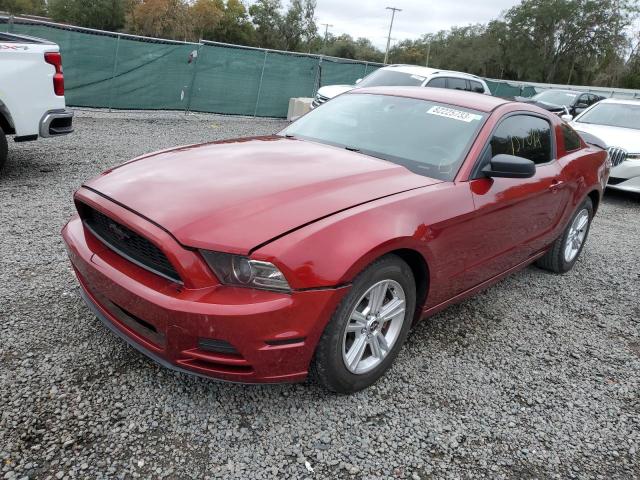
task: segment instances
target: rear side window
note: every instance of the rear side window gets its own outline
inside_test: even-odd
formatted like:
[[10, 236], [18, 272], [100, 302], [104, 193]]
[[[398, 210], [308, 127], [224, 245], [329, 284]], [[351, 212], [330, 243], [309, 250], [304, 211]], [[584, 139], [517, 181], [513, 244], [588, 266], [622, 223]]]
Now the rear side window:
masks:
[[563, 123], [562, 128], [563, 137], [565, 149], [568, 153], [569, 152], [580, 149], [581, 147], [581, 143], [579, 135], [569, 126]]
[[467, 86], [467, 82], [466, 79], [455, 78], [451, 77], [453, 78], [448, 78], [448, 89], [464, 90], [468, 90]]
[[479, 82], [471, 80], [470, 82], [471, 90], [472, 91], [478, 93], [484, 93], [485, 91], [483, 85]]
[[428, 87], [441, 88], [446, 88], [446, 78], [442, 77], [438, 77], [433, 79], [429, 81], [427, 85]]
[[541, 118], [528, 115], [515, 115], [505, 119], [496, 130], [491, 140], [492, 157], [501, 154], [514, 155], [531, 160], [536, 164], [543, 164], [551, 161], [552, 143], [552, 137], [550, 124]]

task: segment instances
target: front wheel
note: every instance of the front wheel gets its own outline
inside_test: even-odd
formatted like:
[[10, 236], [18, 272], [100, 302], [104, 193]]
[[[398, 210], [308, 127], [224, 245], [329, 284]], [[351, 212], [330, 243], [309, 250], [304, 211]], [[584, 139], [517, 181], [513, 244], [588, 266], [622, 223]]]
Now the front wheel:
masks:
[[394, 255], [387, 255], [368, 266], [354, 281], [350, 292], [342, 301], [334, 313], [319, 342], [314, 361], [314, 371], [320, 383], [330, 390], [340, 393], [352, 393], [367, 387], [379, 379], [392, 364], [407, 337], [415, 311], [416, 295], [415, 281], [410, 267], [401, 259]]
[[0, 169], [1, 171], [6, 162], [8, 155], [8, 147], [6, 137], [4, 132], [0, 126]]
[[556, 240], [548, 252], [536, 262], [538, 266], [556, 273], [565, 273], [572, 269], [580, 254], [586, 242], [593, 216], [593, 205], [590, 198], [586, 198], [575, 212], [562, 235]]

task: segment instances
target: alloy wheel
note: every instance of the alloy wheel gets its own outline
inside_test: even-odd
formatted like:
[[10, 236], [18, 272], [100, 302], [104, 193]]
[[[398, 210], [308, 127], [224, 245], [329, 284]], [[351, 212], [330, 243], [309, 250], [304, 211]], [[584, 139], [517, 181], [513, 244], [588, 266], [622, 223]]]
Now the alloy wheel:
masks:
[[566, 262], [570, 262], [574, 260], [579, 252], [585, 239], [589, 223], [589, 212], [587, 209], [583, 209], [575, 217], [571, 225], [565, 242], [564, 251], [564, 257]]
[[391, 351], [400, 334], [405, 319], [406, 301], [405, 293], [401, 285], [396, 281], [388, 279], [376, 283], [363, 294], [351, 313], [343, 335], [342, 355], [345, 366], [352, 374], [364, 374], [376, 368]]

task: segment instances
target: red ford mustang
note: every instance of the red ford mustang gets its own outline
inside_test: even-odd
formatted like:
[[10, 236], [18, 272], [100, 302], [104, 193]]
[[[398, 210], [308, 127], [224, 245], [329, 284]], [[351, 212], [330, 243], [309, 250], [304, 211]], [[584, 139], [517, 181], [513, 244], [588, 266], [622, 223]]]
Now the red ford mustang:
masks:
[[570, 271], [580, 253], [609, 175], [608, 153], [587, 143], [555, 116], [537, 107], [471, 93], [419, 88], [354, 89], [301, 118], [278, 135], [186, 146], [147, 155], [108, 171], [82, 186], [74, 195], [78, 213], [63, 229], [63, 235], [86, 301], [109, 329], [166, 367], [228, 381], [249, 382], [301, 382], [311, 370], [323, 385], [336, 392], [352, 392], [371, 385], [390, 367], [407, 336], [412, 323], [466, 297], [533, 262], [558, 273]]

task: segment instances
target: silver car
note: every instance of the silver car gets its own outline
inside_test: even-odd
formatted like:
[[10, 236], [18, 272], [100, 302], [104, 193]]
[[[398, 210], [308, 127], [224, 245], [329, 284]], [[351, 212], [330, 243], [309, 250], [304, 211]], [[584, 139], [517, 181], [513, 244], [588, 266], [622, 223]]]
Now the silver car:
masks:
[[594, 135], [603, 141], [608, 148], [612, 164], [612, 168], [607, 188], [640, 193], [640, 100], [614, 99], [604, 99], [592, 106], [579, 115], [571, 122], [571, 126], [578, 131]]

